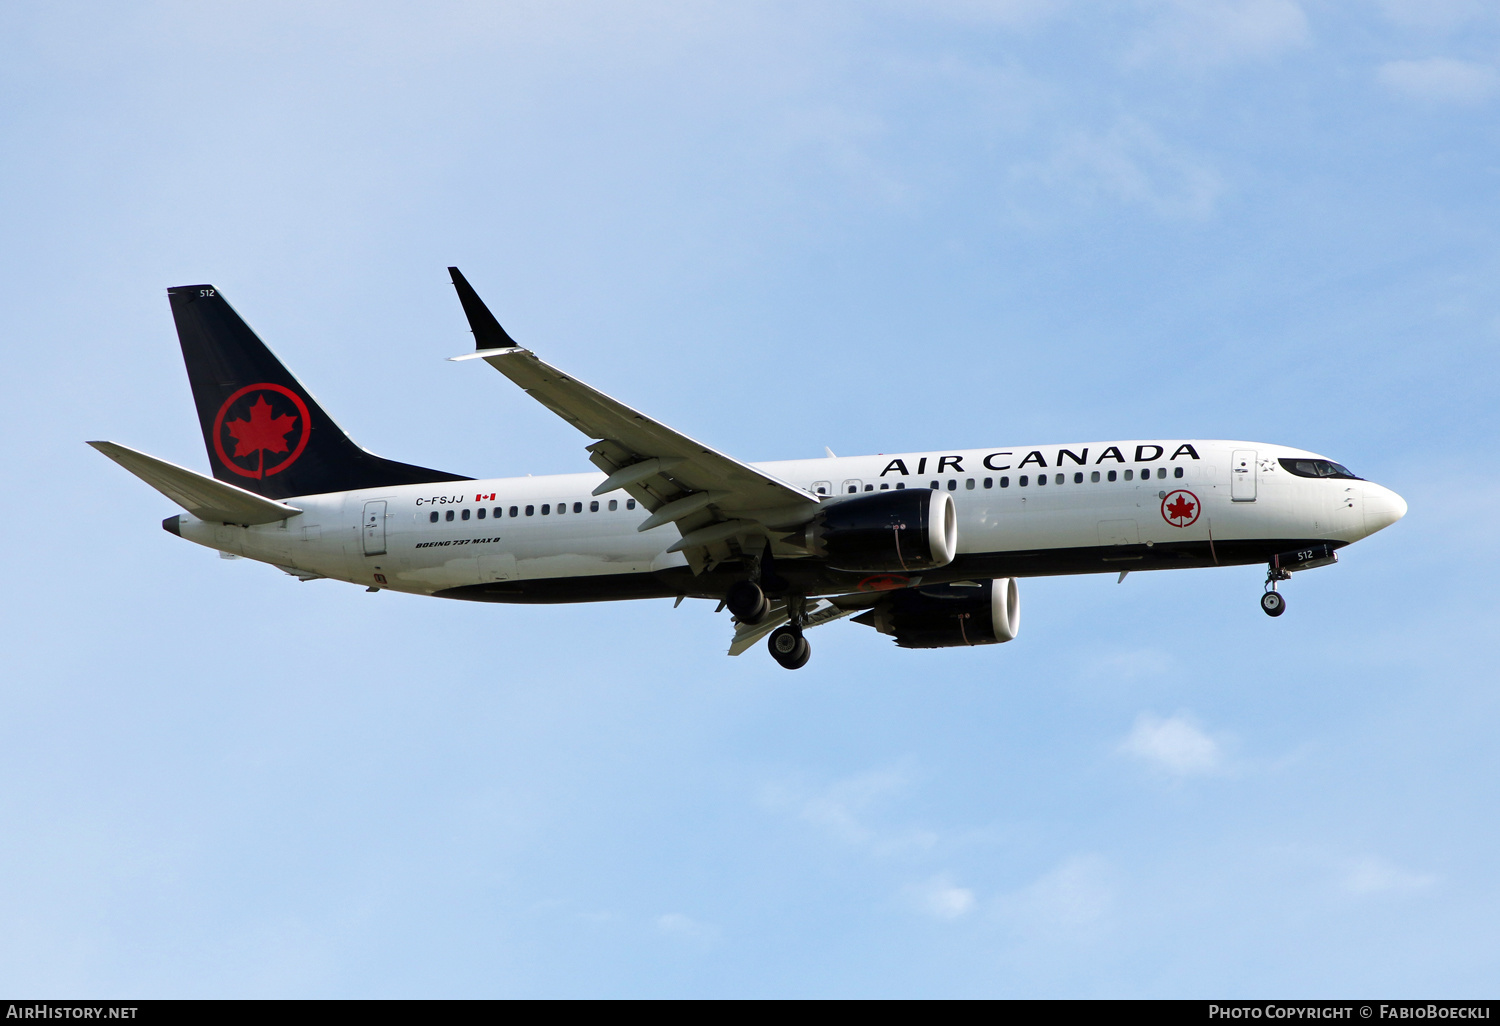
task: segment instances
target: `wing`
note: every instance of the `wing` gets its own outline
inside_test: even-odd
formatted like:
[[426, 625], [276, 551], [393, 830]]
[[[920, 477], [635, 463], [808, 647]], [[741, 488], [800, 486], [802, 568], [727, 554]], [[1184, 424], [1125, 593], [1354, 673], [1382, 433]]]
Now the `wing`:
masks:
[[765, 473], [661, 424], [545, 363], [511, 339], [456, 268], [448, 268], [476, 339], [476, 351], [453, 360], [482, 359], [595, 442], [586, 447], [591, 462], [609, 476], [594, 492], [596, 496], [622, 488], [652, 513], [638, 527], [642, 532], [671, 522], [683, 535], [668, 551], [681, 551], [697, 573], [741, 552], [759, 554], [768, 543], [809, 518], [819, 503], [817, 495]]

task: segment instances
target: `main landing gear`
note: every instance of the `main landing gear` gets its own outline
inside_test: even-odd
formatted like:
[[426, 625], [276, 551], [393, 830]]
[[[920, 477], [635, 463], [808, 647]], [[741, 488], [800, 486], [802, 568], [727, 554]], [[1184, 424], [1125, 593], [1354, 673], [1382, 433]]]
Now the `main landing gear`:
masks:
[[1276, 590], [1278, 582], [1290, 579], [1291, 574], [1273, 563], [1268, 569], [1264, 592], [1260, 600], [1261, 609], [1269, 616], [1280, 617], [1286, 610], [1286, 603], [1284, 597]]
[[[750, 578], [732, 583], [725, 594], [724, 605], [741, 625], [757, 625], [766, 619], [772, 604], [766, 594], [765, 586], [780, 596], [787, 588], [787, 583], [773, 572], [768, 544], [763, 555], [750, 557]], [[790, 594], [786, 599], [790, 621], [769, 634], [768, 648], [773, 658], [785, 669], [798, 669], [806, 665], [810, 658], [810, 646], [803, 633], [806, 599]]]
[[734, 582], [729, 586], [725, 600], [726, 606], [738, 622], [753, 625], [764, 619], [770, 608], [770, 603], [763, 590], [756, 582], [748, 580]]
[[810, 658], [810, 645], [804, 636], [801, 627], [795, 623], [790, 623], [775, 630], [769, 637], [768, 648], [772, 656], [784, 669], [798, 669], [806, 665]]

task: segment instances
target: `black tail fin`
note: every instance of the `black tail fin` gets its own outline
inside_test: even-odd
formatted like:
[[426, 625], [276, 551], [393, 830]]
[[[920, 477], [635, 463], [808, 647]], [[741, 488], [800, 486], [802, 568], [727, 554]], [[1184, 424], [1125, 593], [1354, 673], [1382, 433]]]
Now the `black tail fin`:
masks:
[[337, 425], [210, 284], [169, 288], [169, 298], [214, 476], [270, 498], [421, 483], [470, 480], [462, 476], [401, 463], [376, 456], [357, 446]]

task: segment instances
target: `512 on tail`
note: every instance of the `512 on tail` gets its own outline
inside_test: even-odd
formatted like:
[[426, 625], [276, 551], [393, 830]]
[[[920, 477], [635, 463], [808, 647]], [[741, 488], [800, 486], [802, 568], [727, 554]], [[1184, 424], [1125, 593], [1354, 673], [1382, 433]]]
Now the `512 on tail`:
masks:
[[1265, 443], [1194, 439], [1116, 440], [758, 463], [743, 462], [673, 430], [547, 364], [514, 342], [456, 268], [449, 269], [477, 347], [457, 360], [482, 359], [588, 438], [589, 473], [479, 480], [378, 457], [355, 445], [210, 284], [172, 288], [168, 293], [213, 475], [206, 476], [111, 442], [89, 443], [187, 510], [162, 522], [167, 531], [225, 554], [267, 562], [303, 580], [326, 578], [414, 594], [499, 603], [556, 603], [652, 598], [715, 599], [733, 615], [732, 656], [767, 638], [770, 653], [781, 666], [798, 669], [810, 659], [806, 630], [850, 615], [908, 648], [985, 645], [1013, 640], [1019, 627], [1018, 578], [1050, 575], [1129, 572], [1265, 563], [1268, 571], [1260, 605], [1272, 617], [1286, 610], [1277, 585], [1295, 571], [1336, 563], [1339, 549], [1397, 521], [1407, 510], [1400, 496], [1315, 453]]

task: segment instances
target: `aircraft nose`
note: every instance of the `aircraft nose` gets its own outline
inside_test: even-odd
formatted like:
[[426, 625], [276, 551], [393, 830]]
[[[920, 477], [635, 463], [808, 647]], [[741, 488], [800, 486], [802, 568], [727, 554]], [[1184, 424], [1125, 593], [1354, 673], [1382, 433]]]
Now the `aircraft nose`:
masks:
[[1367, 531], [1373, 533], [1393, 524], [1406, 514], [1408, 506], [1404, 499], [1393, 491], [1382, 486], [1366, 483], [1364, 491], [1364, 518]]

